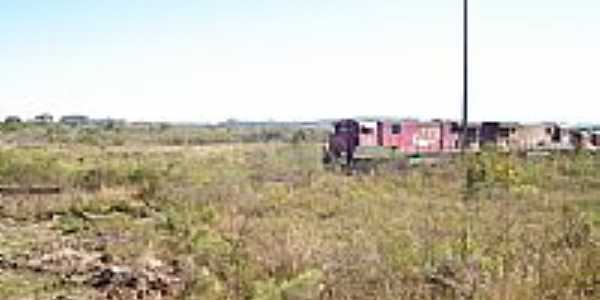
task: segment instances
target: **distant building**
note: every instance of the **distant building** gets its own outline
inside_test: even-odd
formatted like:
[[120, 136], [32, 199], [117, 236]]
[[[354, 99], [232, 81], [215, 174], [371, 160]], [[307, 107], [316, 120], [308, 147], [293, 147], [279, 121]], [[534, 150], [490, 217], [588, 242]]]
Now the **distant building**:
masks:
[[88, 116], [80, 115], [72, 115], [68, 116], [63, 116], [60, 121], [60, 123], [71, 126], [81, 126], [90, 124], [90, 119]]
[[135, 121], [128, 124], [128, 127], [132, 129], [147, 130], [151, 129], [153, 125], [151, 122], [147, 122]]
[[46, 124], [51, 123], [54, 121], [54, 117], [50, 114], [46, 113], [42, 114], [41, 114], [34, 117], [34, 122], [37, 123]]
[[106, 128], [108, 129], [121, 128], [125, 127], [126, 123], [127, 122], [123, 119], [104, 118], [106, 119], [95, 119], [89, 120], [90, 125]]
[[13, 116], [8, 116], [6, 117], [4, 122], [7, 124], [9, 124], [22, 123], [22, 119], [18, 116], [17, 116], [11, 115]]
[[259, 129], [279, 129], [283, 128], [288, 129], [328, 129], [332, 126], [330, 122], [320, 122], [298, 121], [239, 121], [235, 119], [229, 119], [225, 121], [217, 123], [216, 127], [226, 128]]

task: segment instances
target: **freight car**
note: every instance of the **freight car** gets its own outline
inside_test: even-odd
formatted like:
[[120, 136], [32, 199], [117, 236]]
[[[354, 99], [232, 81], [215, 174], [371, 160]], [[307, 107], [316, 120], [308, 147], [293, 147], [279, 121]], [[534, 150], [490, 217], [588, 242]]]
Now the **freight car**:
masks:
[[[448, 156], [460, 152], [463, 130], [457, 122], [441, 120], [436, 120], [424, 122], [412, 119], [395, 121], [383, 120], [365, 122], [352, 119], [344, 119], [334, 123], [333, 131], [329, 137], [328, 145], [324, 149], [323, 161], [327, 164], [339, 162], [349, 166], [360, 160], [385, 159], [391, 157], [431, 157]], [[529, 125], [522, 125], [518, 123], [498, 122], [483, 122], [469, 125], [466, 138], [468, 151], [478, 151], [487, 144], [506, 151], [536, 151], [569, 150], [580, 148], [593, 149], [600, 148], [600, 131], [595, 131], [588, 134], [585, 130], [567, 129], [552, 123]]]

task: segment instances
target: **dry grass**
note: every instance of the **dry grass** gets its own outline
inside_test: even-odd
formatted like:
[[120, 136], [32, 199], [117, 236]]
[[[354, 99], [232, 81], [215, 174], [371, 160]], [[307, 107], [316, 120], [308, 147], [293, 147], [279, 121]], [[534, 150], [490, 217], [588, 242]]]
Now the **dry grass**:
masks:
[[[25, 196], [0, 199], [0, 299], [29, 299], [40, 293], [69, 296], [75, 299], [236, 299], [595, 299], [600, 297], [600, 250], [598, 234], [600, 215], [600, 173], [597, 158], [585, 154], [530, 161], [489, 153], [464, 163], [403, 171], [382, 171], [374, 175], [348, 176], [321, 170], [318, 145], [256, 144], [197, 149], [186, 147], [164, 151], [129, 151], [72, 147], [65, 151], [6, 149], [0, 154], [11, 159], [0, 165], [0, 181], [7, 183], [57, 183], [68, 188], [64, 194], [51, 197]], [[464, 165], [472, 165], [474, 185], [468, 201], [464, 201]], [[32, 280], [19, 280], [22, 275]], [[124, 282], [123, 277], [136, 279]], [[106, 284], [97, 284], [100, 277]]]

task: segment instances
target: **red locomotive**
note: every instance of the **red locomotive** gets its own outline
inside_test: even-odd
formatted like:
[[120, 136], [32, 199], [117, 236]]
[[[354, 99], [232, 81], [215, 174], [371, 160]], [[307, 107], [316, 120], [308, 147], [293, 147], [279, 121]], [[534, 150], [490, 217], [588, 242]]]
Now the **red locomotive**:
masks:
[[351, 164], [355, 159], [366, 156], [366, 150], [377, 148], [385, 151], [379, 153], [385, 153], [389, 150], [407, 155], [439, 153], [445, 152], [450, 153], [455, 152], [459, 149], [460, 137], [460, 128], [456, 122], [436, 120], [428, 122], [422, 122], [415, 120], [386, 121], [361, 122], [351, 119], [338, 120], [334, 125], [334, 132], [330, 135], [328, 147], [325, 152], [325, 161], [329, 162], [344, 158], [347, 164]]

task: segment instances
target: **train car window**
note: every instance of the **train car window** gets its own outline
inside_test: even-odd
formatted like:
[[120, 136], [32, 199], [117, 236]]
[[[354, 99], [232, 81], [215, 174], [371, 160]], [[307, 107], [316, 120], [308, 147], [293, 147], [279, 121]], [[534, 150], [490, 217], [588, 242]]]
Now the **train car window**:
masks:
[[559, 143], [561, 140], [561, 132], [560, 128], [554, 128], [554, 132], [553, 133], [551, 129], [550, 131], [552, 132], [552, 141], [556, 143]]
[[343, 126], [339, 126], [337, 129], [337, 133], [347, 133], [351, 132], [350, 128]]
[[511, 133], [511, 129], [509, 128], [501, 128], [499, 131], [499, 136], [502, 137], [509, 137]]
[[392, 134], [400, 134], [402, 130], [402, 126], [399, 124], [393, 124], [392, 127]]
[[361, 134], [373, 134], [374, 132], [373, 128], [369, 128], [369, 127], [362, 126], [361, 129]]
[[456, 133], [462, 130], [461, 129], [461, 128], [458, 123], [453, 122], [451, 125], [451, 131], [452, 133]]

